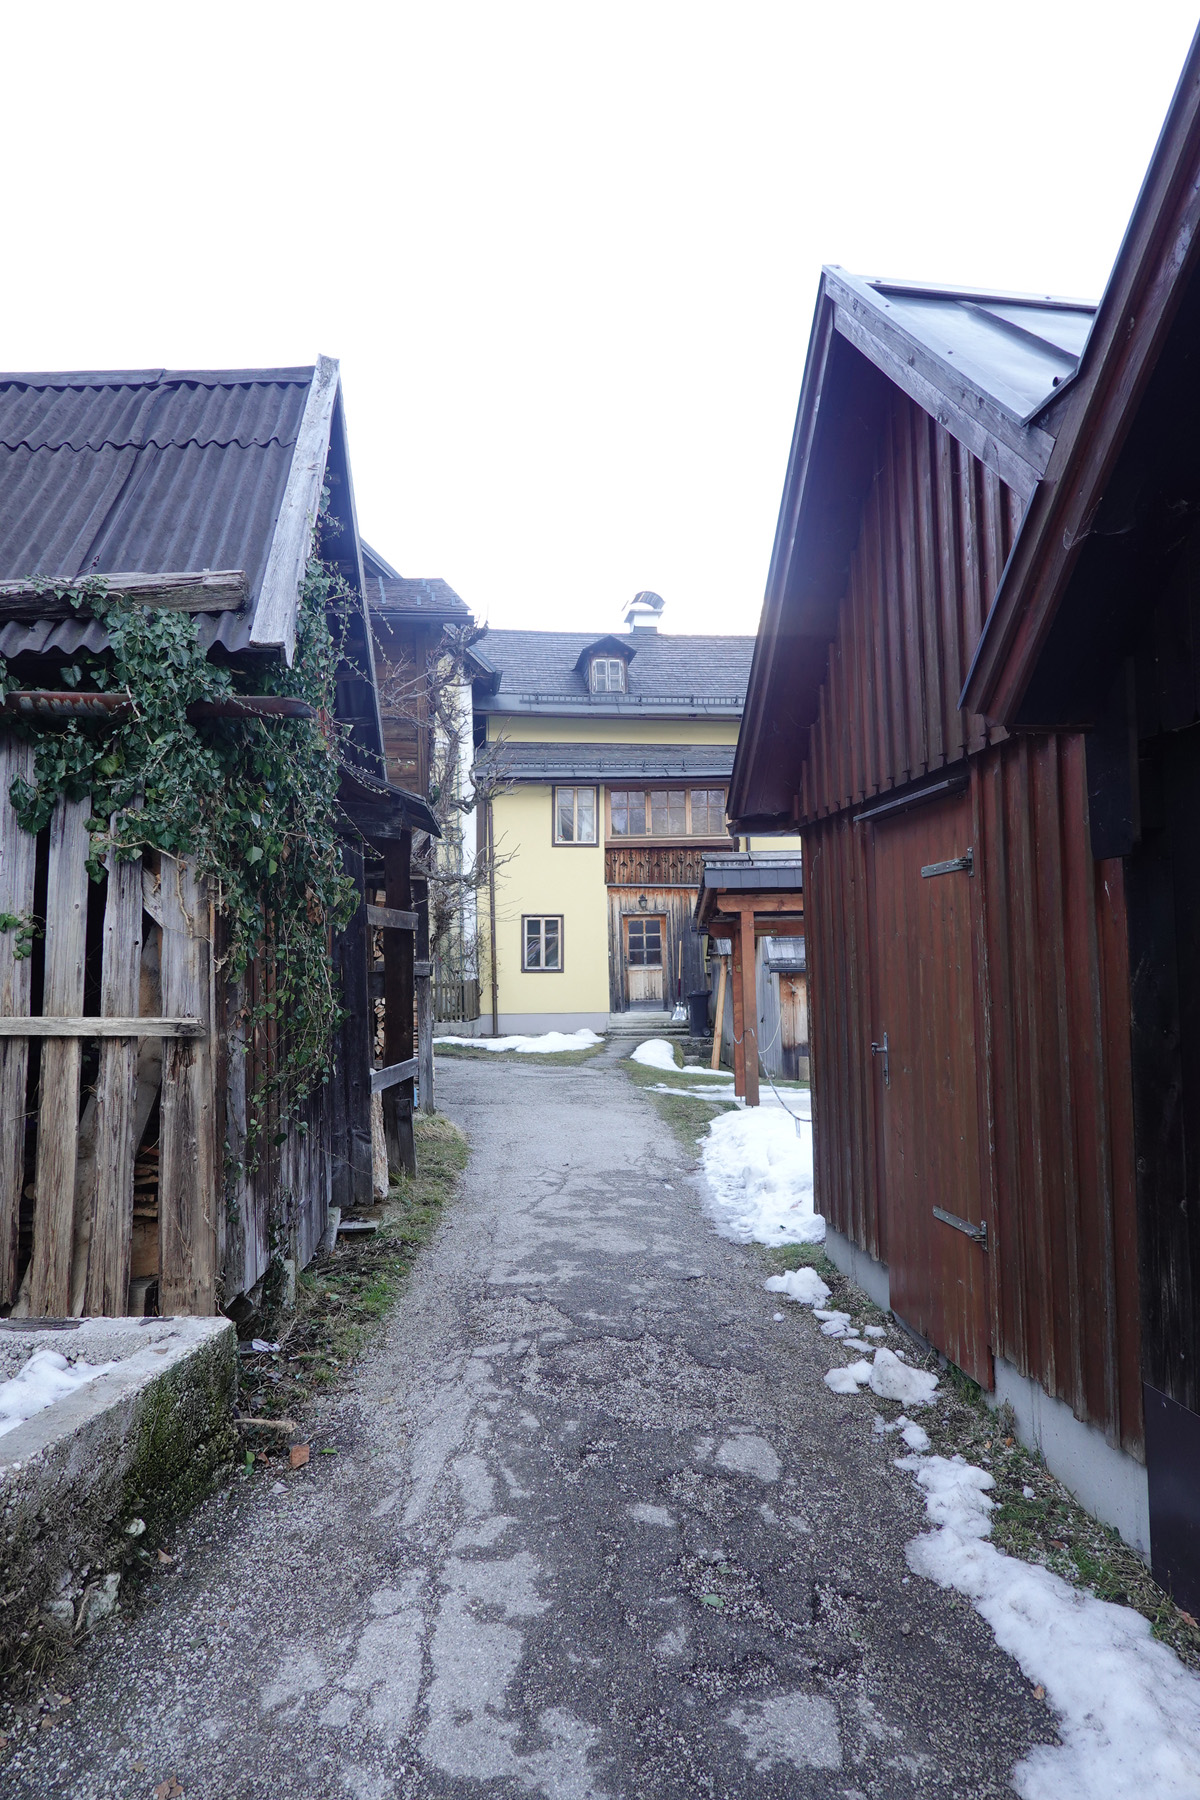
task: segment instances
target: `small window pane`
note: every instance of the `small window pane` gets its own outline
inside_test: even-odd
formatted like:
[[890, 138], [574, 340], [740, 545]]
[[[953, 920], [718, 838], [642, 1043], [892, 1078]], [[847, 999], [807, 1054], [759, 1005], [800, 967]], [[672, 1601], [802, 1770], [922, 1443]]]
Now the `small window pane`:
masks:
[[594, 693], [623, 692], [625, 684], [625, 665], [621, 658], [594, 658], [591, 664], [591, 688]]
[[558, 969], [560, 965], [560, 945], [559, 922], [557, 918], [546, 918], [544, 922], [544, 968], [549, 969]]
[[611, 828], [613, 835], [627, 835], [629, 830], [628, 821], [628, 796], [625, 791], [613, 790], [610, 797]]
[[575, 790], [570, 788], [560, 788], [557, 792], [557, 837], [561, 842], [575, 842], [575, 833], [574, 806]]
[[527, 969], [538, 969], [542, 967], [541, 954], [541, 920], [529, 919], [526, 924], [525, 965]]
[[613, 790], [611, 797], [612, 830], [614, 835], [645, 835], [646, 825], [646, 798], [644, 790]]
[[594, 843], [596, 839], [596, 790], [589, 788], [577, 789], [577, 842]]
[[654, 791], [651, 796], [651, 830], [654, 835], [686, 835], [686, 794], [683, 790], [673, 791]]

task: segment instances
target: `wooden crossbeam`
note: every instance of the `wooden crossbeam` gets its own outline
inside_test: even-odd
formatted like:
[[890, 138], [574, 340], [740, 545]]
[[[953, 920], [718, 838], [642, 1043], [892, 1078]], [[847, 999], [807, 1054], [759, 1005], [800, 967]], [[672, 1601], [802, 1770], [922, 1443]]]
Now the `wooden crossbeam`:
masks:
[[[126, 599], [136, 604], [190, 612], [231, 611], [241, 609], [248, 597], [247, 575], [241, 570], [168, 573], [115, 573], [98, 578], [104, 581], [104, 597]], [[0, 621], [23, 618], [52, 619], [89, 615], [86, 597], [79, 607], [34, 583], [33, 579], [0, 580]]]
[[415, 933], [418, 922], [416, 913], [387, 906], [368, 904], [366, 909], [368, 925], [375, 927]]
[[0, 1017], [0, 1038], [81, 1039], [142, 1038], [191, 1038], [203, 1035], [203, 1027], [197, 1018], [151, 1016], [143, 1017], [37, 1016]]
[[417, 1059], [414, 1057], [383, 1068], [371, 1070], [371, 1093], [383, 1092], [416, 1077], [418, 1065]]

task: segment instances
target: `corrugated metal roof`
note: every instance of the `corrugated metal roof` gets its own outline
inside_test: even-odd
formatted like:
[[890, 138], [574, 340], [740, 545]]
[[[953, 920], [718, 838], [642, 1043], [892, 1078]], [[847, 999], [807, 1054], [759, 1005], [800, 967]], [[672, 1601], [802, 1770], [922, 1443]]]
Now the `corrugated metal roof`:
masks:
[[1001, 404], [1019, 420], [1027, 420], [1042, 407], [1074, 372], [1095, 316], [1095, 303], [1035, 296], [932, 287], [884, 280], [867, 280], [860, 284], [886, 301], [891, 319], [937, 356], [948, 360], [963, 378]]
[[477, 765], [490, 773], [523, 782], [622, 780], [634, 778], [726, 781], [733, 767], [734, 746], [581, 743], [549, 744], [500, 742], [490, 747]]
[[[158, 370], [0, 376], [0, 578], [79, 576], [91, 572], [162, 572], [208, 568], [244, 568], [252, 601], [257, 597], [313, 372], [299, 368], [223, 372]], [[67, 648], [59, 625], [42, 648]]]

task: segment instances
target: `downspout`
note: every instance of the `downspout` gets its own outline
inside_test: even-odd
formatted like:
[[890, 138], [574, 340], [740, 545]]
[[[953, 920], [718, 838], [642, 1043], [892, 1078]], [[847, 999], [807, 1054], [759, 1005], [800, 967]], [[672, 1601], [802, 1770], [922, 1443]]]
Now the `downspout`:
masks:
[[495, 870], [494, 845], [494, 820], [492, 800], [488, 798], [487, 807], [488, 878], [492, 1016], [492, 1037], [499, 1037], [498, 1012], [498, 989], [496, 923]]

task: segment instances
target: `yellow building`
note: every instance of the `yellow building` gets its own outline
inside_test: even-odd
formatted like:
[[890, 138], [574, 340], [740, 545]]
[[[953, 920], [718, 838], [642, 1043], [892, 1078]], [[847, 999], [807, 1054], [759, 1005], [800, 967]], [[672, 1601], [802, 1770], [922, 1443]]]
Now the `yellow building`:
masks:
[[[612, 1014], [669, 1014], [680, 996], [709, 985], [702, 940], [692, 923], [704, 849], [730, 849], [724, 806], [754, 643], [753, 637], [673, 635], [657, 630], [662, 601], [640, 594], [626, 613], [626, 631], [609, 637], [577, 632], [490, 630], [473, 649], [482, 673], [473, 685], [482, 842], [491, 834], [494, 870], [487, 894], [479, 893], [482, 1031], [607, 1030]], [[495, 957], [489, 952], [494, 917]]]

